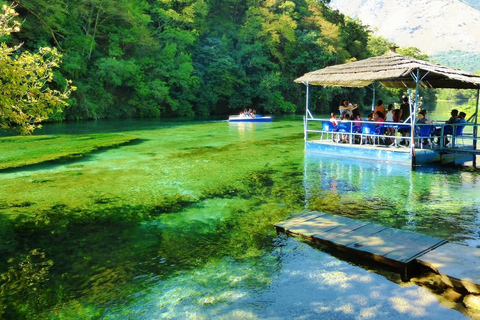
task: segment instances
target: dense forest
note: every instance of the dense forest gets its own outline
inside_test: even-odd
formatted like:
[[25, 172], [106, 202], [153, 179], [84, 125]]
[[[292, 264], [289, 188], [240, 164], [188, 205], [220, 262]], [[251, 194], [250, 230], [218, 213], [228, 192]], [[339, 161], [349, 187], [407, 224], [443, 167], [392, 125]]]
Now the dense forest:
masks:
[[[56, 47], [63, 55], [63, 63], [54, 78], [60, 87], [69, 78], [78, 89], [72, 94], [70, 104], [64, 113], [55, 115], [57, 119], [89, 119], [131, 117], [184, 116], [235, 112], [246, 107], [252, 107], [263, 113], [295, 112], [304, 105], [304, 88], [292, 80], [308, 71], [353, 59], [362, 59], [371, 55], [367, 48], [369, 31], [360, 24], [330, 9], [325, 2], [310, 0], [283, 1], [199, 0], [174, 1], [153, 0], [18, 0], [16, 10], [23, 21], [21, 33], [12, 34], [9, 44], [24, 43], [22, 50], [34, 51], [43, 46]], [[316, 98], [324, 98], [324, 103], [341, 99], [345, 93], [338, 89], [325, 89], [315, 93]], [[350, 99], [358, 101], [359, 96]]]
[[[34, 51], [43, 46], [56, 47], [64, 56], [59, 70], [55, 74], [54, 83], [60, 88], [68, 78], [78, 89], [71, 95], [68, 109], [52, 116], [52, 120], [185, 116], [235, 113], [244, 108], [254, 108], [259, 113], [286, 113], [301, 112], [305, 105], [305, 89], [292, 81], [309, 71], [335, 64], [366, 58], [387, 51], [385, 43], [371, 37], [369, 29], [359, 22], [329, 8], [327, 0], [294, 0], [290, 1], [270, 0], [185, 0], [181, 1], [159, 0], [15, 0], [16, 10], [23, 22], [21, 32], [13, 34], [6, 40], [9, 45], [24, 43], [21, 50]], [[312, 88], [312, 110], [324, 114], [335, 108], [344, 96], [362, 105], [371, 104], [371, 94], [368, 89], [326, 88]]]

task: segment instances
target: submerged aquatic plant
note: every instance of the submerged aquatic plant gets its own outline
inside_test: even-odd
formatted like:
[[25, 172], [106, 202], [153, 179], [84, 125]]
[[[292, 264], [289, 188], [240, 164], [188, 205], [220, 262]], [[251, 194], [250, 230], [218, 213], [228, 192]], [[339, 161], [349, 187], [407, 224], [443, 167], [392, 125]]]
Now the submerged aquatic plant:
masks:
[[2, 156], [0, 159], [0, 170], [15, 168], [52, 161], [72, 159], [84, 156], [96, 150], [114, 147], [128, 143], [137, 139], [137, 137], [114, 134], [95, 134], [93, 135], [79, 135], [57, 136], [21, 136], [0, 138], [0, 149]]

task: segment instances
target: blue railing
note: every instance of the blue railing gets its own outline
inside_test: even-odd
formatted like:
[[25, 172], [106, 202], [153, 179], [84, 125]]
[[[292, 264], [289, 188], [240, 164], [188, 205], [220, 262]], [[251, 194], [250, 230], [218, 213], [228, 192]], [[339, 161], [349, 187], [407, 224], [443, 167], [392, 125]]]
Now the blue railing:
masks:
[[312, 141], [311, 135], [318, 138], [320, 134], [319, 140], [329, 140], [338, 143], [344, 142], [346, 143], [363, 145], [367, 144], [374, 145], [380, 144], [393, 146], [414, 145], [419, 148], [424, 148], [428, 145], [430, 148], [443, 149], [452, 149], [460, 147], [473, 150], [476, 150], [478, 125], [470, 123], [464, 123], [448, 124], [442, 123], [428, 124], [415, 124], [413, 130], [410, 123], [388, 122], [360, 121], [355, 120], [349, 121], [338, 121], [336, 125], [328, 119], [304, 118], [304, 127], [305, 141]]

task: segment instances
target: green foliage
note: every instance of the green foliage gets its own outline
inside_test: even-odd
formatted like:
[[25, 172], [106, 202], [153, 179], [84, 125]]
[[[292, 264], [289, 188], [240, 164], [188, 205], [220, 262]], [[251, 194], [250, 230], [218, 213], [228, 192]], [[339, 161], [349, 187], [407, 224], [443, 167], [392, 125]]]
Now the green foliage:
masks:
[[[39, 48], [38, 53], [33, 54], [27, 51], [16, 53], [21, 49], [21, 45], [10, 47], [1, 41], [0, 46], [0, 82], [1, 86], [0, 103], [0, 128], [7, 130], [15, 130], [22, 134], [30, 134], [36, 129], [41, 127], [41, 122], [62, 111], [64, 107], [68, 105], [66, 101], [74, 87], [69, 87], [67, 82], [62, 92], [51, 87], [54, 75], [53, 69], [59, 67], [61, 55], [55, 48], [43, 47]], [[7, 36], [14, 32], [20, 31], [20, 24], [12, 19], [17, 15], [13, 7], [4, 5], [0, 17], [0, 38]]]
[[[197, 114], [227, 114], [251, 107], [261, 113], [288, 113], [300, 111], [304, 108], [304, 89], [292, 81], [306, 72], [330, 65], [367, 57], [370, 53], [366, 46], [371, 32], [357, 20], [353, 20], [329, 8], [326, 1], [302, 0], [280, 1], [200, 0], [174, 1], [146, 0], [135, 1], [131, 0], [25, 0], [20, 2], [19, 10], [25, 22], [23, 32], [13, 35], [12, 43], [24, 42], [28, 51], [47, 44], [57, 47], [63, 54], [63, 63], [54, 82], [59, 88], [65, 79], [72, 79], [78, 88], [68, 101], [72, 106], [66, 109], [64, 115], [53, 112], [48, 114], [51, 120], [133, 117], [190, 116]], [[328, 103], [313, 101], [313, 109], [328, 109], [342, 98], [335, 90], [318, 88], [318, 97], [329, 97], [336, 101]], [[363, 99], [362, 91], [358, 91], [359, 100]]]
[[394, 45], [394, 43], [380, 36], [375, 36], [371, 35], [368, 40], [367, 46], [368, 50], [372, 56], [379, 56], [384, 54], [388, 52], [390, 47]]
[[421, 52], [421, 50], [415, 47], [402, 47], [398, 49], [397, 48], [397, 52], [402, 55], [411, 57], [416, 59], [429, 61], [429, 56], [426, 54]]
[[[36, 311], [40, 310], [46, 306], [46, 302], [41, 298], [42, 290], [49, 279], [49, 270], [53, 264], [53, 261], [47, 259], [45, 253], [40, 249], [33, 249], [24, 256], [17, 259], [9, 259], [8, 264], [8, 270], [0, 275], [0, 316], [5, 315], [7, 306], [13, 309], [26, 311], [23, 315], [8, 313], [7, 318], [33, 317]], [[22, 299], [12, 299], [11, 292], [15, 292], [17, 297], [22, 297]]]

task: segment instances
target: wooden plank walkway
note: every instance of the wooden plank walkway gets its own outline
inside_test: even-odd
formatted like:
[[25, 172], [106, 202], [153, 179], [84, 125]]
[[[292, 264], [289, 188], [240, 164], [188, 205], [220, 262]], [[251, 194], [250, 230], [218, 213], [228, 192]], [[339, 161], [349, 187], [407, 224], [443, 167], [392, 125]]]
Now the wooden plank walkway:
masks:
[[316, 242], [335, 247], [344, 250], [354, 252], [359, 255], [398, 268], [404, 280], [409, 280], [408, 271], [410, 265], [415, 259], [447, 242], [446, 240], [402, 230], [394, 229], [371, 223], [319, 212], [312, 212], [275, 224], [276, 231], [300, 236]]

